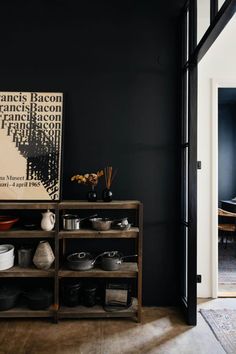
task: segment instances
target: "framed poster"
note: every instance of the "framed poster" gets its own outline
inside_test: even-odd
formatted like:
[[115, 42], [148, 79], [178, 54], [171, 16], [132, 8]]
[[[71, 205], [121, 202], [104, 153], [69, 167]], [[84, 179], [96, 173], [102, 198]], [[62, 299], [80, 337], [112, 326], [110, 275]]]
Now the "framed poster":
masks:
[[0, 200], [47, 200], [56, 201], [60, 199], [60, 181], [62, 138], [63, 98], [63, 93], [51, 92], [0, 92]]

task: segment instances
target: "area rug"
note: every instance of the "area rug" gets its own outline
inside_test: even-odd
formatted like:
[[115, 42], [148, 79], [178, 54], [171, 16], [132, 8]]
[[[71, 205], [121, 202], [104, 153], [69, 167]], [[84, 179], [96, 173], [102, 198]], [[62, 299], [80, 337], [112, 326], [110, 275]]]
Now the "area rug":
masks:
[[236, 354], [236, 310], [229, 309], [209, 310], [202, 309], [199, 311], [208, 324], [216, 337], [224, 349], [228, 354]]

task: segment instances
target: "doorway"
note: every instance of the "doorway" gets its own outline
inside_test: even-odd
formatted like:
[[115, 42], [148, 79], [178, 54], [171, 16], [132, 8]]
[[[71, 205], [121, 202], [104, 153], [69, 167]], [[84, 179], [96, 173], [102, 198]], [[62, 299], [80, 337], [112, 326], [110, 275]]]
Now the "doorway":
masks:
[[[236, 203], [232, 200], [236, 195], [236, 181], [234, 182], [236, 174], [236, 167], [233, 166], [236, 159], [236, 138], [234, 143], [234, 136], [236, 137], [236, 121], [235, 117], [236, 109], [236, 83], [228, 80], [222, 81], [212, 80], [212, 117], [211, 121], [212, 153], [212, 188], [211, 192], [212, 198], [212, 216], [211, 220], [212, 236], [211, 248], [212, 250], [212, 298], [223, 297], [236, 297], [236, 271], [234, 274], [234, 264], [236, 270], [236, 232], [231, 234], [218, 232], [218, 222], [234, 223], [236, 218], [224, 218], [222, 219], [218, 216], [220, 208], [232, 213], [236, 213]], [[235, 130], [233, 127], [235, 120]]]
[[235, 165], [236, 157], [236, 87], [219, 87], [218, 90], [218, 208], [218, 223], [219, 221], [218, 230], [218, 297], [236, 297], [236, 163]]

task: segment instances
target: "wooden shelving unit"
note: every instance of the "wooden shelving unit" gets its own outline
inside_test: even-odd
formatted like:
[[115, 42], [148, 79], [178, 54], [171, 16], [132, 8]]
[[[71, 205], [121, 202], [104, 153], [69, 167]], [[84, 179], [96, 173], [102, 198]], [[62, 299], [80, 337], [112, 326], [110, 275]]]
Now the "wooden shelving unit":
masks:
[[[0, 318], [30, 318], [43, 317], [55, 319], [56, 321], [58, 305], [56, 303], [56, 261], [52, 268], [45, 270], [38, 269], [32, 265], [30, 268], [22, 268], [18, 266], [16, 261], [14, 267], [6, 270], [0, 271], [1, 284], [3, 282], [3, 278], [6, 279], [21, 278], [25, 278], [27, 282], [34, 278], [40, 281], [40, 278], [44, 279], [49, 278], [52, 282], [52, 286], [54, 293], [54, 303], [47, 309], [34, 311], [26, 307], [15, 307], [6, 311], [0, 311]], [[34, 242], [36, 246], [41, 239], [45, 239], [49, 240], [53, 243], [55, 249], [58, 242], [57, 239], [57, 227], [54, 231], [30, 230], [21, 229], [13, 226], [12, 229], [5, 231], [0, 231], [0, 243], [13, 243], [22, 241], [23, 244], [29, 242], [27, 241]], [[10, 215], [13, 210], [15, 215], [19, 211], [25, 210], [27, 214], [30, 218], [30, 212], [35, 210], [40, 213], [45, 210], [49, 209], [56, 213], [58, 209], [58, 203], [46, 202], [5, 202], [0, 202], [0, 210], [4, 211], [8, 210]]]
[[[56, 215], [56, 222], [54, 230], [49, 232], [41, 230], [25, 230], [14, 228], [8, 231], [0, 231], [0, 237], [1, 243], [8, 243], [12, 240], [22, 239], [39, 241], [39, 239], [51, 239], [54, 245], [55, 261], [52, 269], [46, 270], [40, 270], [32, 267], [25, 269], [16, 265], [8, 270], [0, 271], [0, 278], [49, 278], [53, 279], [54, 294], [54, 302], [50, 308], [42, 311], [33, 311], [26, 308], [16, 308], [6, 311], [0, 311], [0, 318], [9, 317], [51, 317], [56, 321], [61, 318], [100, 318], [123, 317], [136, 317], [137, 321], [141, 321], [142, 305], [142, 250], [143, 206], [139, 201], [115, 201], [108, 203], [100, 201], [91, 203], [86, 201], [64, 201], [59, 203], [44, 202], [40, 203], [28, 202], [19, 202], [15, 203], [9, 202], [0, 202], [0, 210], [11, 210], [16, 213], [17, 210], [38, 211], [49, 209], [54, 211]], [[79, 278], [136, 279], [137, 289], [137, 298], [134, 299], [131, 307], [127, 309], [111, 312], [105, 311], [102, 306], [96, 306], [89, 308], [82, 306], [71, 308], [60, 306], [61, 298], [59, 282], [65, 278]], [[102, 239], [133, 240], [135, 252], [138, 256], [137, 262], [124, 262], [118, 271], [105, 271], [96, 267], [88, 271], [73, 271], [66, 268], [59, 260], [60, 251], [64, 254], [67, 242], [74, 239], [81, 239], [80, 243], [85, 239]], [[84, 229], [73, 231], [67, 231], [63, 230], [60, 222], [62, 213], [73, 210], [84, 210], [112, 210], [113, 212], [117, 210], [132, 210], [136, 220], [135, 226], [125, 231], [119, 230], [97, 231], [90, 229]], [[62, 242], [62, 251], [59, 247]]]
[[91, 203], [86, 201], [64, 201], [59, 204], [59, 208], [60, 212], [65, 213], [73, 210], [77, 211], [84, 210], [111, 210], [114, 212], [117, 210], [132, 210], [136, 220], [136, 227], [131, 227], [128, 231], [120, 230], [96, 231], [91, 229], [71, 231], [60, 230], [58, 237], [62, 242], [63, 254], [65, 254], [66, 244], [71, 239], [133, 239], [135, 252], [138, 254], [138, 259], [137, 263], [133, 262], [126, 262], [122, 263], [120, 269], [115, 271], [105, 271], [95, 267], [93, 269], [86, 271], [75, 271], [66, 269], [63, 265], [58, 271], [58, 276], [60, 279], [73, 277], [74, 278], [84, 278], [129, 279], [137, 279], [137, 298], [134, 306], [132, 305], [129, 309], [110, 312], [105, 311], [101, 306], [97, 306], [90, 308], [80, 306], [71, 309], [60, 306], [58, 316], [70, 318], [76, 317], [80, 318], [115, 317], [136, 317], [139, 322], [141, 321], [142, 295], [142, 240], [143, 218], [143, 205], [138, 201], [120, 201], [104, 202], [100, 201]]

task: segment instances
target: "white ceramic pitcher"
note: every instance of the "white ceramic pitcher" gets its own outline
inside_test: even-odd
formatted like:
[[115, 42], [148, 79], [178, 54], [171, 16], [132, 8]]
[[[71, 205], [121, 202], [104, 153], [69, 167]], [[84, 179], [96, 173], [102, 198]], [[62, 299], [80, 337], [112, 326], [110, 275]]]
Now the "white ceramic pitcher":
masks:
[[49, 210], [45, 211], [47, 212], [42, 213], [41, 228], [45, 231], [50, 231], [54, 228], [55, 222], [55, 214], [53, 213]]

